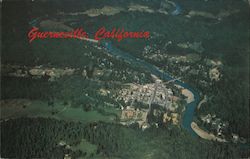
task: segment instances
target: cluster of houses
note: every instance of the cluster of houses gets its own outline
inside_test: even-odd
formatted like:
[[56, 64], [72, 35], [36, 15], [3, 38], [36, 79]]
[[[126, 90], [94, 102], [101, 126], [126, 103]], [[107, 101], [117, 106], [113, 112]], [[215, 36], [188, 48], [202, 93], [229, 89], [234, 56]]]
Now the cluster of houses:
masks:
[[[206, 114], [208, 115], [202, 116], [201, 117], [201, 121], [202, 119], [203, 123], [208, 124], [211, 126], [211, 130], [215, 133], [215, 135], [220, 137], [225, 138], [226, 133], [229, 127], [229, 123], [221, 120], [220, 118], [216, 117], [216, 115]], [[237, 143], [239, 142], [244, 143], [246, 142], [246, 140], [238, 135], [238, 134], [233, 133], [232, 132], [231, 137], [232, 142]]]
[[[173, 112], [176, 108], [176, 105], [173, 105], [172, 103], [177, 101], [178, 99], [178, 97], [174, 96], [172, 90], [164, 87], [157, 87], [157, 91], [155, 92], [155, 96], [153, 98], [152, 96], [153, 95], [156, 88], [155, 89], [155, 84], [149, 84], [143, 85], [135, 84], [131, 84], [130, 83], [129, 88], [120, 90], [118, 98], [118, 100], [123, 100], [126, 104], [132, 103], [132, 105], [135, 101], [138, 102], [145, 104], [149, 104], [150, 101], [152, 101], [153, 103], [163, 107], [165, 107], [172, 110]], [[151, 99], [154, 98], [153, 101]]]
[[[176, 109], [178, 108], [178, 104], [176, 103], [179, 99], [179, 98], [173, 95], [173, 91], [171, 89], [167, 88], [162, 84], [163, 86], [155, 88], [157, 86], [154, 84], [148, 84], [144, 85], [134, 84], [130, 84], [128, 88], [120, 90], [119, 94], [120, 94], [117, 99], [119, 100], [123, 100], [128, 106], [124, 107], [121, 107], [122, 111], [120, 119], [120, 123], [124, 125], [129, 125], [134, 123], [138, 123], [139, 127], [143, 130], [149, 127], [150, 125], [147, 118], [150, 111], [151, 111], [150, 106], [150, 104], [156, 104], [161, 107], [164, 108], [162, 112], [160, 112], [164, 114], [162, 118], [162, 122], [166, 124], [169, 123], [176, 125], [179, 123], [179, 118], [180, 118], [178, 113], [176, 113]], [[148, 105], [148, 108], [140, 108], [137, 104]], [[155, 113], [156, 110], [154, 110], [153, 113], [154, 116], [159, 116], [160, 113]], [[136, 102], [137, 106], [136, 108], [135, 104]], [[158, 126], [158, 123], [154, 123], [157, 124]]]

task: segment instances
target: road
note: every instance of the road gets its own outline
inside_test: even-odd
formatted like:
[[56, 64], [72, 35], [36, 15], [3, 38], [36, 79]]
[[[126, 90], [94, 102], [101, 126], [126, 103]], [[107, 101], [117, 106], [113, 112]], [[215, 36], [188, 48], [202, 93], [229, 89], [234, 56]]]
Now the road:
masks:
[[194, 96], [194, 100], [186, 105], [186, 109], [183, 116], [183, 120], [182, 125], [191, 135], [196, 136], [197, 136], [196, 132], [191, 128], [191, 123], [193, 122], [193, 118], [195, 109], [198, 104], [200, 100], [200, 97], [198, 91], [195, 90], [188, 85], [189, 84], [184, 83], [177, 79], [175, 81], [175, 78], [171, 76], [167, 73], [160, 70], [160, 69], [153, 65], [143, 60], [137, 58], [128, 53], [121, 50], [112, 45], [111, 42], [104, 42], [100, 44], [106, 49], [108, 53], [119, 59], [122, 59], [132, 64], [142, 67], [142, 68], [147, 70], [152, 74], [156, 76], [160, 79], [164, 81], [167, 81], [174, 80], [173, 84], [178, 85], [191, 92]]

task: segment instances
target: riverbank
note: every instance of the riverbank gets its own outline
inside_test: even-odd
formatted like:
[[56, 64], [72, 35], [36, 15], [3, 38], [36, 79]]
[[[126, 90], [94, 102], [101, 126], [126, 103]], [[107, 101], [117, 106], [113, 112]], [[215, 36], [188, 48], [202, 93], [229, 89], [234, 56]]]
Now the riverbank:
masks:
[[199, 103], [197, 107], [198, 111], [200, 109], [202, 104], [207, 102], [207, 96], [205, 95], [204, 97]]
[[215, 136], [214, 134], [210, 133], [207, 132], [203, 130], [194, 122], [192, 122], [191, 125], [191, 127], [196, 134], [200, 137], [207, 140], [222, 142], [228, 142], [224, 139], [222, 139], [220, 138]]

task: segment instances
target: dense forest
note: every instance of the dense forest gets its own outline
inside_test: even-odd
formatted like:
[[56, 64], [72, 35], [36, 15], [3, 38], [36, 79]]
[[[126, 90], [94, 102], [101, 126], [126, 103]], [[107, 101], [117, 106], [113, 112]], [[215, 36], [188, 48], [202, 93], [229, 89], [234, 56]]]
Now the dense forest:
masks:
[[[148, 156], [152, 158], [161, 158], [170, 159], [174, 158], [179, 159], [206, 159], [233, 159], [238, 158], [237, 148], [226, 144], [212, 143], [192, 137], [177, 127], [159, 128], [157, 129], [151, 128], [144, 131], [134, 128], [125, 127], [120, 125], [103, 123], [102, 122], [94, 123], [85, 123], [61, 121], [47, 118], [21, 118], [20, 119], [10, 120], [1, 122], [1, 156], [11, 158], [54, 158], [56, 159], [63, 158], [64, 154], [68, 154], [73, 158], [88, 156], [92, 158], [144, 158]], [[88, 155], [84, 149], [74, 151], [66, 146], [67, 145], [73, 146], [79, 144], [82, 139], [85, 139], [92, 144], [97, 146], [96, 152]], [[64, 141], [66, 145], [60, 146], [60, 142]]]

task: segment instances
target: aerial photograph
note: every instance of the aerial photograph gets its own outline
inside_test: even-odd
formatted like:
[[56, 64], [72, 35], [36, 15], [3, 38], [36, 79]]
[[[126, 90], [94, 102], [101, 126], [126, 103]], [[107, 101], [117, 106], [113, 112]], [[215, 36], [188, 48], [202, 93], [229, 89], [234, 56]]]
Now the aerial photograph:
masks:
[[249, 105], [250, 97], [249, 93], [250, 17], [250, 0], [0, 0], [1, 19], [0, 30], [1, 65], [0, 70], [0, 159], [166, 159], [250, 159], [250, 118]]

